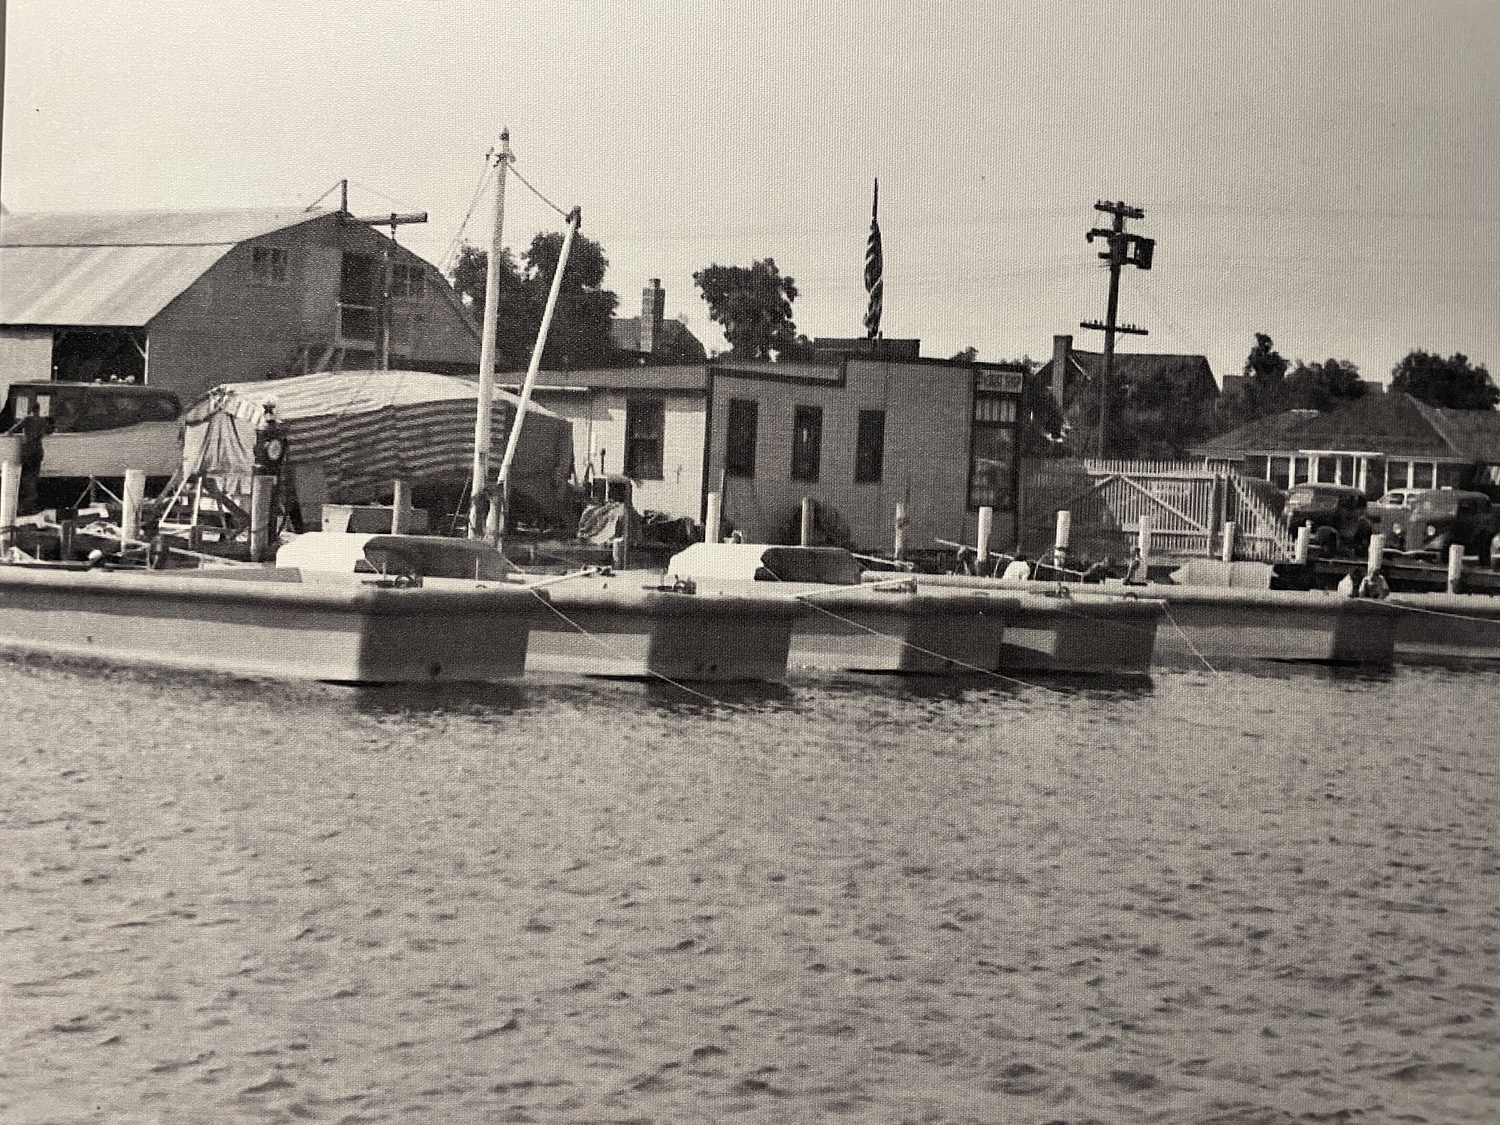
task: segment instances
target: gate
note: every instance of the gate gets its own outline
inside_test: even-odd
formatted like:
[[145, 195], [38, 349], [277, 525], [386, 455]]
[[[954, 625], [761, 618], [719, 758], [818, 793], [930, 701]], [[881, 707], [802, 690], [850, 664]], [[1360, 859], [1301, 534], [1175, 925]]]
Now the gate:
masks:
[[[1271, 504], [1237, 473], [1220, 467], [1209, 468], [1199, 463], [1087, 460], [1049, 469], [1046, 462], [1032, 464], [1037, 496], [1048, 494], [1048, 505], [1073, 511], [1073, 529], [1095, 549], [1119, 557], [1127, 554], [1138, 534], [1142, 515], [1150, 517], [1153, 553], [1183, 556], [1213, 556], [1219, 552], [1226, 521], [1235, 524], [1235, 558], [1275, 562], [1292, 556], [1293, 541]], [[1057, 489], [1065, 478], [1070, 486]]]

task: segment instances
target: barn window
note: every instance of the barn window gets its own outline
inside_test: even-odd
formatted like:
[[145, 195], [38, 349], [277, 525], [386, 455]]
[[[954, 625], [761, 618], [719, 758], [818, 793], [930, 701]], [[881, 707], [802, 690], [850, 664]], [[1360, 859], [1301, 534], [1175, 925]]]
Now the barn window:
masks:
[[251, 279], [254, 284], [281, 286], [288, 284], [289, 276], [289, 252], [286, 248], [272, 247], [253, 247], [251, 253]]
[[856, 482], [877, 482], [882, 480], [885, 412], [878, 410], [861, 410], [859, 414], [855, 461], [854, 478]]
[[822, 408], [814, 406], [796, 406], [794, 412], [794, 421], [791, 466], [791, 480], [804, 482], [816, 482], [820, 476]]
[[627, 400], [626, 411], [625, 476], [640, 480], [663, 480], [664, 413], [664, 400], [659, 398], [632, 398]]
[[426, 295], [426, 274], [423, 266], [417, 263], [395, 262], [392, 267], [391, 284], [390, 290], [392, 298], [403, 298], [417, 301], [424, 300]]
[[750, 478], [755, 477], [758, 418], [758, 401], [732, 398], [729, 403], [725, 463], [726, 475]]

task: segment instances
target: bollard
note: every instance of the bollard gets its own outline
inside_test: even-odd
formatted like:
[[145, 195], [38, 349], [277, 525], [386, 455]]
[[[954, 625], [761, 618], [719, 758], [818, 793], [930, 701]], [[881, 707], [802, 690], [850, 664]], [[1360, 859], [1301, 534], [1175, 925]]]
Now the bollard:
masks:
[[1236, 530], [1236, 524], [1232, 521], [1226, 521], [1223, 526], [1223, 535], [1221, 557], [1223, 563], [1232, 563], [1233, 559]]
[[410, 525], [411, 499], [407, 482], [403, 480], [395, 480], [393, 484], [393, 493], [391, 531], [393, 535], [402, 535], [408, 532]]
[[9, 549], [15, 542], [15, 527], [18, 514], [20, 484], [22, 472], [20, 463], [6, 462], [0, 468], [0, 550]]
[[1460, 543], [1449, 546], [1446, 589], [1448, 593], [1453, 594], [1459, 593], [1462, 583], [1463, 547]]
[[1312, 525], [1310, 521], [1297, 529], [1294, 553], [1294, 562], [1300, 565], [1307, 565], [1309, 556]]
[[1372, 577], [1382, 571], [1385, 538], [1384, 534], [1377, 533], [1372, 535], [1368, 545], [1367, 552], [1366, 575]]
[[1056, 531], [1054, 547], [1054, 566], [1059, 572], [1058, 577], [1060, 581], [1062, 577], [1061, 572], [1065, 565], [1070, 544], [1071, 518], [1071, 512], [1067, 510], [1062, 510], [1057, 512], [1056, 521]]
[[976, 541], [976, 571], [989, 562], [989, 543], [993, 519], [993, 506], [983, 506], [979, 508]]
[[141, 507], [146, 483], [144, 471], [131, 469], [125, 472], [122, 499], [122, 516], [120, 525], [121, 543], [122, 547], [141, 539]]
[[814, 501], [811, 496], [804, 496], [802, 501], [801, 514], [800, 545], [804, 547], [810, 546], [813, 533]]
[[271, 516], [272, 501], [276, 478], [270, 475], [256, 474], [252, 480], [250, 548], [250, 559], [254, 562], [265, 562], [270, 554]]
[[721, 533], [721, 494], [717, 492], [709, 492], [707, 498], [704, 534], [704, 542], [709, 543], [719, 543]]
[[907, 525], [905, 502], [897, 502], [895, 508], [893, 554], [893, 558], [897, 560], [904, 560], [905, 550], [905, 529]]
[[1150, 514], [1142, 514], [1139, 518], [1137, 544], [1143, 562], [1148, 561], [1151, 553], [1152, 531], [1152, 520]]
[[617, 571], [622, 571], [626, 569], [628, 562], [628, 542], [626, 536], [617, 536], [611, 540], [612, 558], [613, 568]]

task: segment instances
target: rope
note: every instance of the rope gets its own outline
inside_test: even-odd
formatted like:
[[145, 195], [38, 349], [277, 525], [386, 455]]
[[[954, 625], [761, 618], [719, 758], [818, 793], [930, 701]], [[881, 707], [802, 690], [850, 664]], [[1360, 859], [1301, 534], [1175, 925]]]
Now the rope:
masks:
[[450, 242], [442, 260], [441, 271], [446, 275], [455, 265], [467, 226], [493, 174], [493, 165], [486, 161], [484, 170], [461, 223]]
[[[533, 589], [533, 596], [572, 628], [607, 652], [619, 658], [619, 650], [588, 631]], [[686, 693], [716, 706], [738, 709], [734, 706], [673, 679], [647, 666], [646, 670], [648, 674]]]
[[1395, 602], [1387, 602], [1394, 608], [1405, 611], [1449, 618], [1473, 623], [1500, 626], [1500, 619], [1489, 617], [1481, 617], [1437, 610]]
[[1177, 622], [1171, 612], [1169, 603], [1163, 601], [1164, 613], [1192, 654], [1203, 663], [1208, 670], [1216, 676], [1221, 675], [1193, 644], [1188, 635]]
[[515, 166], [514, 161], [510, 167], [510, 172], [540, 200], [566, 219], [570, 213], [559, 207], [544, 195], [528, 181], [524, 177]]

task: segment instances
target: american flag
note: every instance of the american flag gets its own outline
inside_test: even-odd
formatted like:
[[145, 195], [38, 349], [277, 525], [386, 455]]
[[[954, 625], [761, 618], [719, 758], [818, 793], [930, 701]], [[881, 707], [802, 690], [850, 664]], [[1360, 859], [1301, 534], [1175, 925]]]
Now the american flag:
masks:
[[883, 261], [881, 236], [878, 224], [878, 178], [875, 182], [872, 203], [872, 217], [865, 258], [864, 273], [864, 282], [869, 301], [864, 320], [868, 338], [874, 339], [879, 337], [883, 303]]

